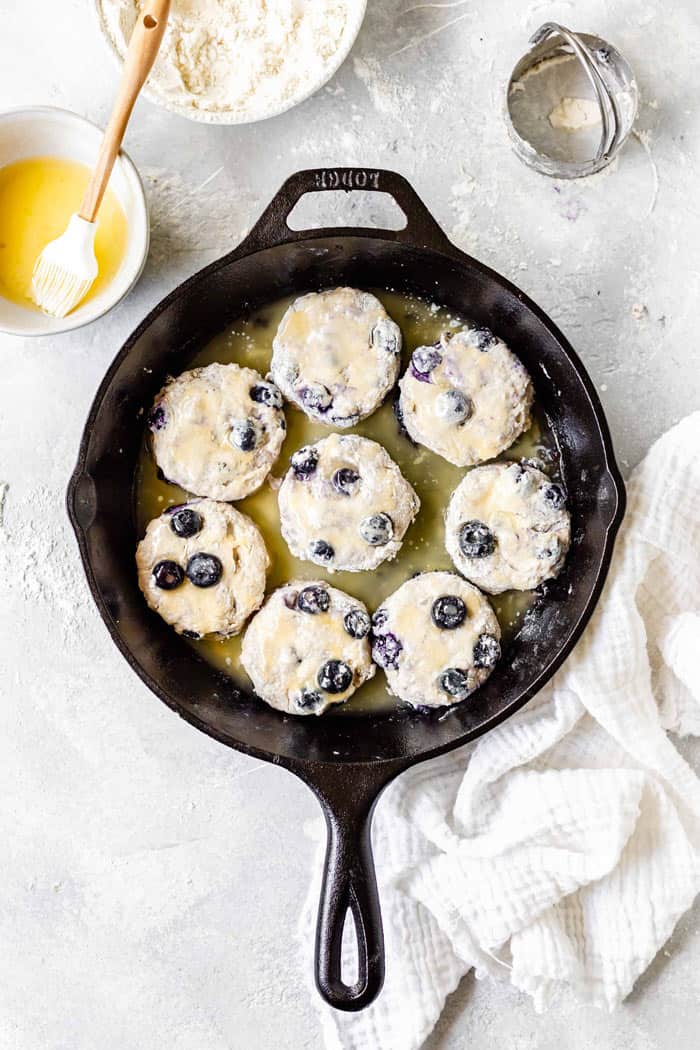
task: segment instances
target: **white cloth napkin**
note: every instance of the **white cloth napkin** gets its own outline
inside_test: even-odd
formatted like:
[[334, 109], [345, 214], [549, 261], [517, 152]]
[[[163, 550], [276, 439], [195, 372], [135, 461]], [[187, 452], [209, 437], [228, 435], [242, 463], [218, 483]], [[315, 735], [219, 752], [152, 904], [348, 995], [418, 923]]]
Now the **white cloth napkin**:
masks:
[[[604, 594], [585, 635], [555, 680], [518, 714], [468, 748], [420, 766], [400, 777], [381, 798], [375, 820], [374, 839], [387, 948], [387, 980], [378, 1001], [359, 1015], [345, 1014], [321, 1006], [327, 1050], [417, 1050], [434, 1027], [446, 998], [466, 972], [508, 980], [532, 997], [536, 1011], [545, 1010], [566, 984], [581, 1001], [614, 1009], [655, 956], [700, 888], [700, 782], [666, 734], [700, 733], [700, 417], [696, 412], [658, 440], [628, 485], [629, 506]], [[315, 886], [301, 925], [306, 946], [318, 899]]]

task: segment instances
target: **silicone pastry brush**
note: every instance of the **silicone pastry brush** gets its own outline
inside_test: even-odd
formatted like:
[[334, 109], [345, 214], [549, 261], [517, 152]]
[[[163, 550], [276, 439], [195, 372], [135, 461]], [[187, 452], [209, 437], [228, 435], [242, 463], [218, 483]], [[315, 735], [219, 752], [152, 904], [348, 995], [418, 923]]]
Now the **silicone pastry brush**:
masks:
[[71, 216], [65, 233], [45, 247], [35, 263], [32, 279], [32, 298], [43, 311], [56, 317], [64, 317], [84, 299], [98, 274], [98, 266], [94, 248], [97, 215], [136, 100], [151, 69], [163, 38], [170, 7], [170, 0], [147, 0], [142, 6], [132, 33], [125, 58], [121, 82], [112, 112], [104, 134], [97, 161], [78, 212]]

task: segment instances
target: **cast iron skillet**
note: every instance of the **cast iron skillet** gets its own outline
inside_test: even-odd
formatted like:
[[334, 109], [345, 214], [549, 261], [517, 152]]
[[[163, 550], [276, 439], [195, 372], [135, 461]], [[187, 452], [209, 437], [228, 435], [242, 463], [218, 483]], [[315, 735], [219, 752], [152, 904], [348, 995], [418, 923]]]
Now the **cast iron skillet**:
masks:
[[[282, 766], [301, 778], [317, 795], [327, 820], [328, 842], [316, 940], [316, 982], [323, 997], [336, 1008], [356, 1011], [368, 1005], [380, 991], [384, 974], [383, 936], [370, 841], [372, 811], [382, 789], [407, 767], [473, 740], [505, 719], [533, 697], [559, 667], [583, 631], [601, 591], [624, 508], [624, 488], [614, 460], [608, 428], [593, 385], [572, 348], [544, 313], [506, 280], [453, 247], [408, 183], [395, 172], [359, 169], [301, 171], [287, 180], [242, 245], [181, 285], [153, 310], [121, 349], [98, 390], [85, 427], [76, 468], [67, 491], [68, 508], [92, 594], [113, 639], [133, 669], [160, 699], [199, 729], [227, 745]], [[166, 375], [183, 371], [195, 350], [239, 315], [283, 296], [339, 284], [363, 287], [383, 287], [430, 297], [491, 328], [515, 350], [529, 370], [558, 442], [574, 525], [573, 545], [563, 572], [547, 589], [486, 684], [466, 703], [426, 715], [404, 710], [357, 719], [329, 714], [321, 718], [286, 716], [266, 706], [213, 668], [147, 608], [137, 586], [134, 557], [137, 540], [133, 510], [133, 484], [145, 413]], [[402, 231], [345, 228], [292, 232], [285, 220], [300, 197], [311, 190], [373, 190], [391, 194], [408, 219]], [[342, 929], [349, 910], [355, 921], [359, 960], [357, 981], [349, 985], [342, 979], [340, 961]]]

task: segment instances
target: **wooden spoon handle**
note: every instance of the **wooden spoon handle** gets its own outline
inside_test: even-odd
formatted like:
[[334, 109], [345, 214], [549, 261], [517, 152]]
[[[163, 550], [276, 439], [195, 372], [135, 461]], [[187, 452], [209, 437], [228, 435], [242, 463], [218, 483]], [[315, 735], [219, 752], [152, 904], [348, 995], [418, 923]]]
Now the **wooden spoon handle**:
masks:
[[146, 0], [140, 11], [131, 36], [125, 58], [121, 82], [112, 112], [104, 134], [96, 164], [85, 192], [79, 213], [80, 217], [90, 222], [94, 222], [108, 184], [111, 173], [122, 142], [133, 107], [156, 58], [164, 34], [170, 7], [170, 0]]

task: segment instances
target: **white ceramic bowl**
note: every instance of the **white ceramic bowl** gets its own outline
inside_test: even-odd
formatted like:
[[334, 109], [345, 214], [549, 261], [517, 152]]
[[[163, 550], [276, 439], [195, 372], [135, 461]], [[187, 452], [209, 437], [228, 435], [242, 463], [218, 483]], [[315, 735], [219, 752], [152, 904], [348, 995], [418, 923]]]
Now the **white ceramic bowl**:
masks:
[[[148, 253], [149, 237], [148, 215], [144, 191], [137, 170], [126, 154], [122, 152], [116, 162], [110, 184], [125, 213], [128, 230], [126, 252], [121, 265], [114, 278], [102, 291], [62, 319], [53, 318], [11, 302], [0, 295], [0, 331], [21, 336], [48, 335], [78, 328], [100, 317], [126, 295], [140, 276]], [[0, 167], [25, 158], [48, 155], [73, 160], [91, 166], [95, 163], [102, 135], [101, 129], [84, 118], [68, 111], [50, 107], [33, 107], [0, 113]]]
[[[319, 78], [290, 98], [249, 115], [226, 111], [213, 112], [178, 103], [161, 92], [148, 81], [140, 93], [157, 105], [171, 112], [202, 123], [229, 125], [253, 123], [279, 115], [299, 104], [314, 94], [332, 78], [346, 59], [358, 35], [366, 13], [367, 0], [348, 0], [348, 20], [339, 47]], [[99, 27], [112, 55], [121, 67], [123, 56], [108, 27], [103, 10], [103, 0], [91, 0]]]

